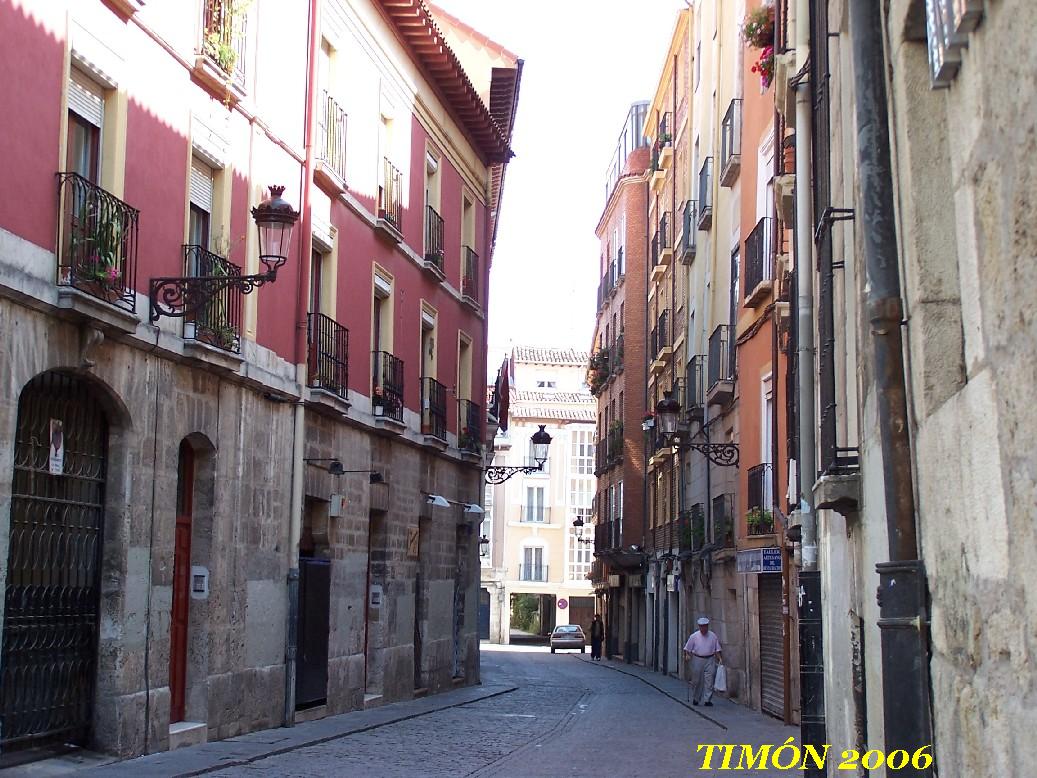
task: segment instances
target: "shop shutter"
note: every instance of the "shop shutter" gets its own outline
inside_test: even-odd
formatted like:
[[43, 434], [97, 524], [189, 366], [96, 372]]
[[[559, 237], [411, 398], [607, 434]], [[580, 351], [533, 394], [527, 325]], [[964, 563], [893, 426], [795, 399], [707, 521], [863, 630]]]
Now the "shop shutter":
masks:
[[68, 108], [78, 115], [100, 129], [102, 124], [104, 100], [102, 88], [82, 74], [73, 69], [70, 77], [68, 91]]
[[777, 574], [758, 574], [758, 598], [760, 641], [761, 706], [763, 711], [780, 718], [784, 718], [784, 652], [782, 598], [782, 576]]

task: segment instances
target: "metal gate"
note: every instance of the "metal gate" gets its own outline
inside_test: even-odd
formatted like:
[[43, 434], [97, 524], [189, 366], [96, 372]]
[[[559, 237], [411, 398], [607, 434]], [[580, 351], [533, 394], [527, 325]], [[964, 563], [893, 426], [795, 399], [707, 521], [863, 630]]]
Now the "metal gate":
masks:
[[331, 568], [329, 560], [303, 557], [300, 561], [298, 644], [296, 687], [296, 708], [301, 709], [323, 704], [327, 700]]
[[107, 457], [107, 421], [89, 386], [81, 379], [50, 371], [34, 378], [23, 390], [19, 402], [11, 501], [10, 534], [0, 668], [0, 749], [7, 750], [55, 741], [85, 744], [90, 734], [96, 670], [100, 571]]
[[784, 648], [782, 602], [782, 576], [777, 574], [758, 574], [758, 595], [760, 647], [761, 706], [763, 711], [777, 717], [784, 718]]

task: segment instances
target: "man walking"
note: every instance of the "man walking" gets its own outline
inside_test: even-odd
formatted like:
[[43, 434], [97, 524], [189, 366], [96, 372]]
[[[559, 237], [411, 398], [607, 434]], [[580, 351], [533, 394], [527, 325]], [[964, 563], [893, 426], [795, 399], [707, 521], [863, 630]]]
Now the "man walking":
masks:
[[718, 659], [722, 665], [722, 653], [717, 635], [709, 629], [709, 618], [702, 617], [697, 620], [698, 630], [692, 633], [684, 647], [684, 656], [691, 659], [691, 680], [693, 692], [693, 705], [697, 705], [701, 702], [706, 706], [712, 706], [713, 685]]
[[600, 614], [595, 614], [590, 629], [591, 650], [592, 660], [600, 661], [602, 653], [602, 644], [604, 636], [604, 629]]

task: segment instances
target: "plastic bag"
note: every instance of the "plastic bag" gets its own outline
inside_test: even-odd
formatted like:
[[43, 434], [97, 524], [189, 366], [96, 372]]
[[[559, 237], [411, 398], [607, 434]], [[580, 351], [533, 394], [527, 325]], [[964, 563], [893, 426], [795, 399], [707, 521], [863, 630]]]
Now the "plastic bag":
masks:
[[722, 693], [727, 693], [726, 674], [726, 667], [721, 663], [716, 670], [714, 681], [714, 691]]

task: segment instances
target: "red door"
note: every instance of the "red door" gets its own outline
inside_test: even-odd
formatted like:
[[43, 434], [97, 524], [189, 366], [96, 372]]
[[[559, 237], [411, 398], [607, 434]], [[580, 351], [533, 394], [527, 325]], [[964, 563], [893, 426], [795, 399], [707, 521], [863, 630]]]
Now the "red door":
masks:
[[177, 509], [174, 543], [173, 587], [170, 639], [170, 661], [169, 678], [171, 698], [170, 722], [183, 721], [185, 716], [186, 657], [190, 592], [191, 525], [193, 494], [194, 468], [193, 451], [185, 440], [181, 443], [179, 455]]

